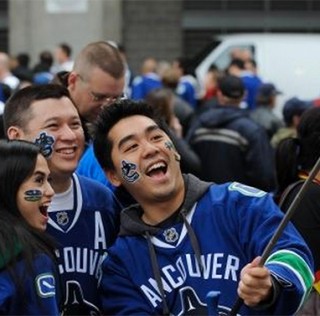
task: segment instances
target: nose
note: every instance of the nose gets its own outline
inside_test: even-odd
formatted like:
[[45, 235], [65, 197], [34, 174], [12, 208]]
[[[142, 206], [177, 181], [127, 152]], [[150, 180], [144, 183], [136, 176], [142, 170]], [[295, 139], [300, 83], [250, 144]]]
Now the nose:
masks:
[[63, 139], [71, 140], [75, 140], [76, 139], [76, 135], [72, 128], [67, 124], [65, 124], [61, 130], [60, 133], [60, 137]]
[[154, 144], [149, 141], [146, 141], [143, 145], [143, 157], [146, 158], [147, 158], [156, 154], [159, 152], [159, 148]]
[[50, 198], [54, 196], [55, 192], [52, 187], [50, 183], [47, 180], [46, 182], [46, 186], [44, 191], [44, 195], [47, 197], [51, 197]]

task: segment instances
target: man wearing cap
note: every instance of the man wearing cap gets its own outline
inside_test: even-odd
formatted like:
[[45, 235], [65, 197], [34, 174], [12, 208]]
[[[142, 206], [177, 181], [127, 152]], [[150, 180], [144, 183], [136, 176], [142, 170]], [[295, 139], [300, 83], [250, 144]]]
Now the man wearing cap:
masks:
[[274, 114], [273, 110], [276, 104], [277, 95], [282, 93], [278, 90], [277, 90], [274, 84], [270, 83], [264, 83], [259, 87], [257, 92], [256, 99], [257, 108], [250, 113], [250, 117], [256, 122], [263, 127], [264, 127], [270, 140], [275, 133], [276, 133], [278, 129], [284, 126], [283, 121]]
[[198, 116], [191, 127], [187, 136], [187, 139], [202, 161], [202, 172], [201, 179], [208, 181], [214, 181], [217, 183], [221, 183], [229, 181], [236, 181], [262, 189], [269, 192], [275, 190], [275, 179], [274, 172], [273, 151], [266, 133], [264, 129], [250, 118], [245, 110], [241, 109], [240, 105], [245, 94], [245, 89], [242, 80], [238, 77], [230, 75], [226, 75], [218, 80], [218, 89], [217, 94], [218, 106], [209, 109]]
[[282, 110], [284, 121], [286, 126], [279, 129], [273, 136], [271, 140], [271, 144], [275, 149], [280, 142], [284, 139], [297, 136], [297, 127], [300, 121], [301, 115], [308, 109], [314, 105], [311, 101], [304, 101], [296, 97], [292, 97], [286, 101], [283, 107], [283, 112]]

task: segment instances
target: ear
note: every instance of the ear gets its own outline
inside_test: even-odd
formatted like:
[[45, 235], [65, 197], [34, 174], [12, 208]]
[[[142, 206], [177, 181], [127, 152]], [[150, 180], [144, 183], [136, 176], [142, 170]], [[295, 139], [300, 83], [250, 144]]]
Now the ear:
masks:
[[68, 84], [68, 88], [73, 89], [78, 76], [76, 72], [73, 71], [72, 70], [68, 76], [68, 80], [67, 78], [68, 83], [66, 84]]
[[110, 182], [116, 187], [118, 187], [122, 184], [120, 180], [117, 175], [115, 170], [104, 170], [105, 174]]
[[21, 129], [21, 128], [14, 126], [10, 126], [7, 131], [7, 135], [8, 139], [12, 140], [13, 139], [22, 139], [23, 133]]

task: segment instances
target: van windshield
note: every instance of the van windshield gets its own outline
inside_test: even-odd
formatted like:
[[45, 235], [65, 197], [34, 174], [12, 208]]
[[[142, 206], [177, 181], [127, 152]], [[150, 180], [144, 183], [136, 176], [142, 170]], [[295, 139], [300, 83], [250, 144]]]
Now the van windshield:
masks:
[[233, 45], [228, 47], [223, 51], [221, 53], [214, 62], [216, 66], [217, 66], [219, 70], [225, 70], [229, 65], [232, 58], [232, 55], [237, 51], [248, 51], [248, 49], [251, 53], [252, 58], [255, 59], [255, 50], [253, 45], [246, 44], [243, 44], [239, 45]]

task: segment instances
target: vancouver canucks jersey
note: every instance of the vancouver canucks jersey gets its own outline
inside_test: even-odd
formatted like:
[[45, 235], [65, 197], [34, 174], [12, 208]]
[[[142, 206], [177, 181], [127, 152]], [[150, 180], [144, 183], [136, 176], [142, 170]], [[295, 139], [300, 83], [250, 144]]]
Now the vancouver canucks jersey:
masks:
[[100, 311], [100, 306], [97, 291], [97, 281], [99, 277], [100, 265], [107, 248], [113, 243], [117, 232], [117, 217], [119, 213], [119, 206], [112, 192], [97, 182], [87, 178], [73, 174], [72, 196], [73, 200], [72, 207], [55, 209], [54, 211], [49, 209], [49, 218], [47, 231], [58, 243], [57, 253], [63, 294], [63, 315], [99, 315]]
[[[186, 217], [199, 243], [202, 271], [196, 257], [186, 225], [180, 222], [165, 229], [161, 229], [151, 237], [151, 242], [156, 254], [156, 258], [166, 300], [171, 315], [207, 315], [206, 296], [211, 291], [221, 291], [218, 308], [220, 313], [228, 313], [236, 300], [241, 269], [257, 256], [261, 255], [283, 217], [282, 213], [273, 202], [270, 195], [262, 191], [236, 183], [221, 185], [212, 185], [198, 200], [190, 210]], [[104, 313], [108, 315], [162, 315], [164, 302], [156, 279], [146, 236], [131, 233], [130, 235], [119, 237], [104, 262], [101, 285]], [[311, 287], [313, 279], [312, 257], [308, 248], [293, 226], [289, 224], [267, 260], [266, 265], [282, 287], [275, 304], [267, 310], [256, 310], [243, 306], [240, 311], [240, 315], [287, 315], [294, 314], [304, 301]], [[196, 181], [192, 187], [198, 186]]]
[[43, 254], [39, 255], [35, 257], [32, 268], [34, 273], [30, 274], [27, 274], [24, 260], [20, 260], [16, 265], [14, 269], [14, 273], [17, 279], [23, 280], [22, 285], [23, 297], [21, 297], [21, 292], [18, 291], [15, 283], [13, 282], [12, 277], [6, 269], [2, 269], [0, 273], [0, 315], [59, 315], [58, 304], [56, 297], [58, 286], [56, 286], [56, 270], [51, 258]]

